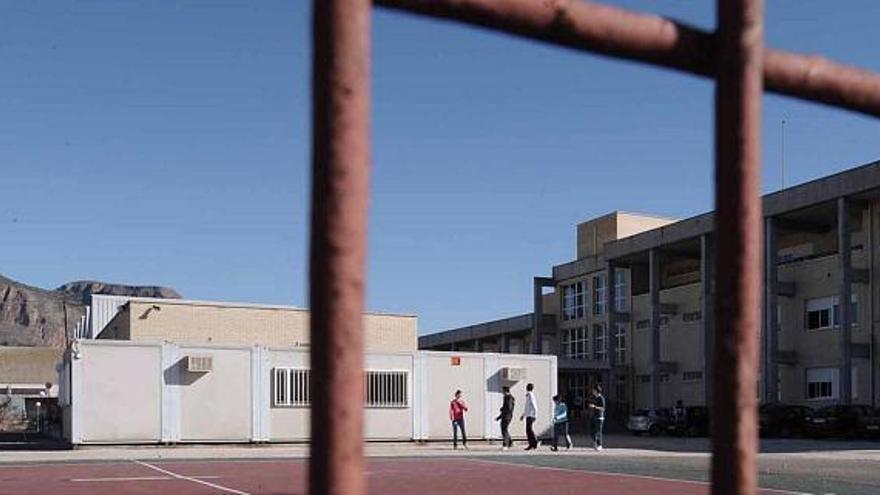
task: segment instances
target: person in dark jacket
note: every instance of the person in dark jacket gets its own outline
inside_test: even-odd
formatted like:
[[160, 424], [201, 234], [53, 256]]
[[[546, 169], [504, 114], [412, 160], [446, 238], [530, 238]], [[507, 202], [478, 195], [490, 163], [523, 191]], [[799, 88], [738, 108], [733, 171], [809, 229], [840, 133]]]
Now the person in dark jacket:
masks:
[[508, 450], [513, 444], [509, 431], [509, 426], [512, 420], [515, 403], [515, 399], [511, 393], [509, 387], [505, 386], [503, 389], [503, 403], [496, 421], [500, 421], [501, 432], [503, 439], [502, 443], [503, 445], [502, 450]]
[[603, 449], [603, 431], [606, 407], [606, 402], [602, 392], [602, 387], [598, 383], [593, 389], [591, 399], [589, 405], [593, 413], [592, 422], [592, 437], [595, 450], [600, 451]]

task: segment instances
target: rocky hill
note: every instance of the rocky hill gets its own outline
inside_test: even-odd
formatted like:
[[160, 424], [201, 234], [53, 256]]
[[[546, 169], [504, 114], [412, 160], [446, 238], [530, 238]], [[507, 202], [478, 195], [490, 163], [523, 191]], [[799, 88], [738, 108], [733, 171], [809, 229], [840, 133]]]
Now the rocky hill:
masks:
[[0, 346], [44, 346], [63, 347], [66, 341], [65, 330], [71, 332], [83, 314], [92, 294], [127, 295], [141, 297], [181, 298], [175, 290], [163, 287], [147, 286], [131, 286], [90, 281], [77, 281], [65, 284], [54, 290], [41, 289], [23, 284], [0, 275]]

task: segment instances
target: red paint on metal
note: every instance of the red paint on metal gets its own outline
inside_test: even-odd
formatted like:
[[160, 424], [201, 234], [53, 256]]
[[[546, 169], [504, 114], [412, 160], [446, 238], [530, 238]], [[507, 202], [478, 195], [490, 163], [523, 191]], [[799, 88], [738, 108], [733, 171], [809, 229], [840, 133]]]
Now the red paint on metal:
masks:
[[362, 320], [365, 279], [366, 233], [370, 159], [370, 28], [371, 4], [369, 0], [314, 0], [313, 5], [313, 169], [310, 268], [312, 397], [310, 493], [356, 495], [365, 493], [363, 474], [363, 343]]
[[[523, 37], [590, 52], [634, 60], [714, 78], [716, 42], [714, 34], [654, 15], [639, 13], [596, 3], [564, 0], [375, 0], [376, 5], [477, 25]], [[834, 62], [821, 57], [801, 55], [767, 48], [763, 68], [764, 85], [768, 91], [840, 107], [880, 117], [880, 75]]]
[[762, 217], [760, 194], [760, 141], [762, 88], [763, 0], [718, 0], [718, 57], [725, 62], [718, 66], [715, 102], [715, 216], [717, 241], [715, 322], [716, 326], [714, 373], [712, 488], [715, 495], [754, 495], [757, 491], [757, 390], [761, 307]]

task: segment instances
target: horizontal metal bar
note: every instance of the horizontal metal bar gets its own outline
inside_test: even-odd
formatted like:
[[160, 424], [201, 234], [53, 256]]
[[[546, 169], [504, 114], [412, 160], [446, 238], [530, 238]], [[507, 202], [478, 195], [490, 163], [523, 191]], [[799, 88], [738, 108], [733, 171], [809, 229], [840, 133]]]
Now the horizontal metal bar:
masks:
[[[634, 60], [707, 77], [715, 77], [715, 34], [655, 15], [638, 13], [615, 7], [571, 0], [373, 0], [378, 6], [462, 22], [579, 50]], [[848, 109], [870, 115], [880, 116], [880, 74], [837, 63], [822, 57], [802, 55], [768, 48], [764, 50], [763, 72], [764, 86], [767, 91]]]

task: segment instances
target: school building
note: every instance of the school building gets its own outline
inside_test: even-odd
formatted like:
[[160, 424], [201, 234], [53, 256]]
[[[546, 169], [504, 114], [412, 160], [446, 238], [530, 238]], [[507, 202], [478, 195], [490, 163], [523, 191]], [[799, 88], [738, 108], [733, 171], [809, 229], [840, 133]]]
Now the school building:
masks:
[[[592, 383], [603, 383], [611, 406], [619, 418], [636, 408], [672, 407], [678, 399], [689, 405], [704, 405], [711, 400], [709, 379], [712, 368], [714, 294], [714, 216], [712, 212], [681, 220], [624, 212], [615, 212], [577, 225], [576, 259], [553, 267], [549, 276], [533, 277], [534, 312], [435, 333], [419, 338], [420, 349], [484, 352], [526, 352], [558, 356], [559, 388], [574, 409], [581, 407]], [[765, 234], [761, 381], [758, 385], [761, 401], [818, 406], [842, 403], [878, 405], [877, 321], [880, 317], [878, 271], [880, 255], [880, 161], [763, 196]]]

